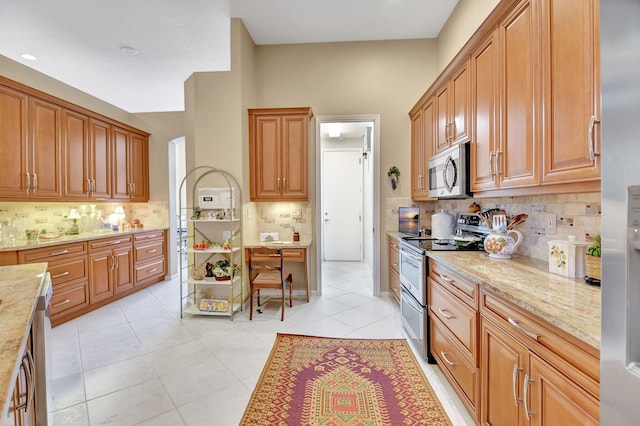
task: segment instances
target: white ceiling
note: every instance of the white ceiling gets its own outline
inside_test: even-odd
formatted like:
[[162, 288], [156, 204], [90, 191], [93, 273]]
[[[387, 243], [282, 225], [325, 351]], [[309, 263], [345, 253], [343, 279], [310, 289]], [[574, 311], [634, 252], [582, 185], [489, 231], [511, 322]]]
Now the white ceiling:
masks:
[[[242, 19], [256, 44], [275, 44], [427, 38], [436, 37], [458, 0], [134, 0], [0, 0], [0, 54], [130, 112], [180, 111], [184, 109], [183, 82], [195, 71], [223, 71], [229, 69], [230, 16]], [[139, 52], [134, 55], [123, 53], [124, 47], [133, 47]], [[38, 60], [32, 61], [21, 58], [22, 53], [33, 54]]]

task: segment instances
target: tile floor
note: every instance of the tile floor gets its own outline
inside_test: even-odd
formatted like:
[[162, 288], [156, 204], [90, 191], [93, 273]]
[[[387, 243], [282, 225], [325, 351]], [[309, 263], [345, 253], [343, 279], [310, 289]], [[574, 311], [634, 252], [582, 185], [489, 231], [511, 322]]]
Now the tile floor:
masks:
[[[52, 350], [54, 405], [53, 422], [55, 426], [68, 425], [190, 425], [235, 425], [239, 422], [278, 332], [338, 337], [371, 338], [405, 338], [400, 322], [398, 305], [389, 297], [371, 297], [371, 275], [364, 264], [334, 262], [323, 265], [323, 296], [313, 296], [309, 304], [294, 296], [294, 307], [286, 309], [284, 323], [279, 320], [279, 303], [275, 300], [264, 305], [262, 314], [254, 314], [254, 320], [249, 322], [247, 309], [236, 315], [233, 321], [223, 318], [180, 316], [179, 286], [177, 280], [162, 282], [53, 329]], [[436, 366], [422, 362], [422, 366], [454, 425], [473, 425], [473, 422]]]

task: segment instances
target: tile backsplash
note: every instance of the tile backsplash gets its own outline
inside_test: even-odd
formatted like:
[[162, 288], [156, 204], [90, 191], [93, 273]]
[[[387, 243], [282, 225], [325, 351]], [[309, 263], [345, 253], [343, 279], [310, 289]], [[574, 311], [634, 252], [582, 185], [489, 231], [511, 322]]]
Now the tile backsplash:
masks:
[[[245, 208], [251, 209], [251, 215], [256, 217], [256, 233], [278, 232], [280, 240], [291, 241], [294, 227], [299, 232], [302, 238], [311, 238], [313, 229], [313, 218], [310, 204], [301, 202], [281, 203], [276, 202], [270, 203], [261, 202], [259, 203], [253, 203]], [[257, 234], [252, 237], [257, 239]]]
[[[53, 202], [0, 202], [0, 224], [14, 217], [19, 218], [23, 230], [31, 229], [40, 230], [45, 229], [49, 232], [56, 232], [58, 227], [68, 228], [71, 224], [67, 217], [72, 209], [90, 212], [93, 205], [96, 212], [100, 211], [103, 219], [108, 222], [110, 216], [115, 210], [117, 206], [122, 206], [125, 213], [125, 221], [129, 222], [134, 219], [138, 219], [145, 228], [164, 228], [169, 226], [168, 203], [154, 201], [147, 203], [93, 203]], [[87, 224], [87, 232], [89, 227]]]
[[[524, 213], [529, 215], [528, 221], [517, 228], [523, 233], [524, 241], [517, 250], [519, 254], [543, 260], [548, 260], [548, 240], [567, 240], [569, 235], [575, 235], [579, 241], [585, 240], [586, 236], [593, 236], [600, 233], [601, 225], [601, 193], [579, 193], [541, 196], [466, 199], [462, 200], [444, 200], [416, 203], [409, 198], [387, 198], [385, 209], [386, 229], [390, 231], [397, 230], [398, 222], [398, 207], [417, 205], [421, 208], [420, 222], [422, 227], [430, 229], [431, 223], [431, 214], [442, 209], [448, 213], [455, 215], [460, 212], [466, 212], [469, 205], [475, 201], [480, 205], [482, 210], [498, 207], [505, 210], [508, 216]], [[542, 218], [555, 216], [555, 234], [541, 227]]]

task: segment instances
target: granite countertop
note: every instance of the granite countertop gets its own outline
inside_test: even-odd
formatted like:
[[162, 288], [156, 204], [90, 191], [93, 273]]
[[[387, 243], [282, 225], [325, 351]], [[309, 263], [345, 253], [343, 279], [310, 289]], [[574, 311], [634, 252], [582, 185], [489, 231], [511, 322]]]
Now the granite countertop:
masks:
[[47, 268], [47, 263], [26, 264], [0, 267], [0, 400], [2, 409], [0, 415], [5, 412], [11, 396], [9, 392], [16, 378], [25, 348], [28, 333], [32, 318]]
[[487, 253], [466, 251], [445, 251], [441, 252], [428, 252], [428, 256], [459, 271], [471, 281], [480, 283], [482, 287], [505, 299], [596, 348], [600, 349], [601, 301], [601, 288], [586, 284], [584, 280], [568, 278], [548, 272], [548, 262], [516, 255], [510, 259], [490, 259]]
[[138, 228], [140, 229], [121, 231], [109, 231], [97, 233], [91, 232], [82, 233], [75, 235], [64, 235], [58, 238], [48, 239], [44, 239], [40, 238], [32, 240], [22, 239], [17, 239], [15, 244], [9, 241], [0, 241], [0, 251], [9, 251], [30, 249], [63, 244], [93, 240], [103, 238], [118, 237], [116, 236], [135, 234], [146, 232], [159, 231], [163, 231], [168, 228]]

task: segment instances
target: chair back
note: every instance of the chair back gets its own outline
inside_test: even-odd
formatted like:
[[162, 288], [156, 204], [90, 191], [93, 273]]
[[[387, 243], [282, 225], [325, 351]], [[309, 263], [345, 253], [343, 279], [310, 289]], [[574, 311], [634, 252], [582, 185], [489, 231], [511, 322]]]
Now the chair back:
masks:
[[270, 271], [279, 271], [284, 280], [284, 257], [282, 248], [260, 247], [254, 247], [247, 250], [247, 261], [249, 272], [249, 280], [252, 281], [258, 273]]

